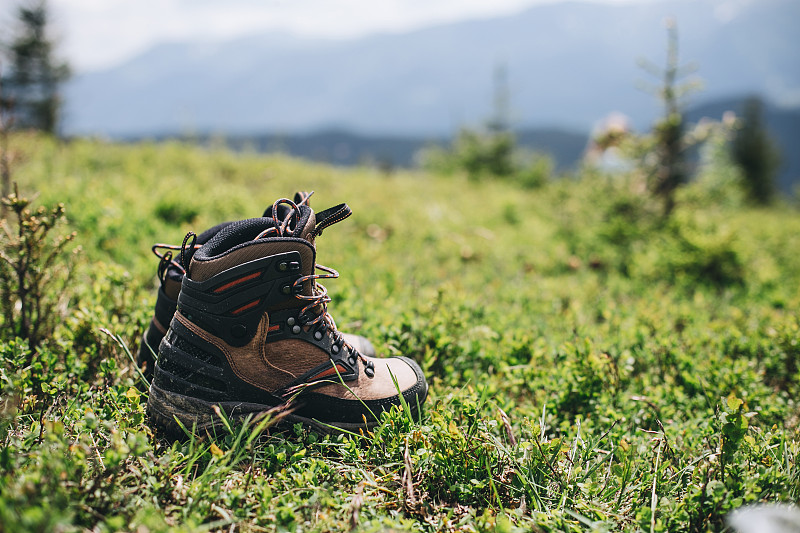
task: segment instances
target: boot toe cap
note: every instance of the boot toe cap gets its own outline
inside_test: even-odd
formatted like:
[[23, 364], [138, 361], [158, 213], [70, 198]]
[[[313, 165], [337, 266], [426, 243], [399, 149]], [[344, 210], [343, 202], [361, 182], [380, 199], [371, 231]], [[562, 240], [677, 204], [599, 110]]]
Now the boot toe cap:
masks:
[[350, 424], [362, 424], [365, 419], [370, 427], [376, 424], [381, 412], [390, 410], [395, 405], [400, 406], [404, 400], [416, 418], [428, 394], [428, 386], [421, 369], [416, 362], [406, 357], [374, 358], [365, 358], [374, 365], [374, 377], [368, 377], [362, 366], [358, 381], [343, 383], [329, 383], [302, 396], [302, 406], [298, 413], [308, 417], [323, 421], [328, 421], [335, 426], [346, 427]]

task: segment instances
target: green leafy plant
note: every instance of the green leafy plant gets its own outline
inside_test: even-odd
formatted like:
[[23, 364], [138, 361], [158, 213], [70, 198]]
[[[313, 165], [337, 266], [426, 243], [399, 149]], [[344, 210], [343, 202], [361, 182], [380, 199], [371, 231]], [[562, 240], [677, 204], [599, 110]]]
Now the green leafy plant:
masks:
[[60, 234], [55, 230], [64, 219], [65, 209], [63, 203], [51, 208], [40, 206], [32, 209], [32, 200], [20, 195], [15, 184], [13, 193], [1, 200], [10, 212], [9, 218], [2, 220], [2, 231], [0, 235], [0, 293], [3, 314], [2, 331], [5, 338], [19, 337], [27, 340], [34, 349], [52, 333], [61, 313], [58, 307], [67, 297], [66, 290], [70, 275], [68, 245], [75, 238], [75, 233]]

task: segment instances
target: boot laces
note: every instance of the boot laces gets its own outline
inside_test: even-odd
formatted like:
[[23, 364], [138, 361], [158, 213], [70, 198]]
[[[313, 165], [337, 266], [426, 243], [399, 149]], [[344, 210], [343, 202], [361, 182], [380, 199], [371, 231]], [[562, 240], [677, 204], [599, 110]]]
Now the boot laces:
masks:
[[[300, 310], [299, 317], [304, 326], [317, 327], [321, 330], [327, 330], [335, 345], [345, 349], [359, 358], [366, 368], [374, 372], [374, 364], [370, 361], [344, 339], [337, 327], [334, 319], [327, 310], [327, 304], [332, 301], [325, 287], [316, 280], [323, 279], [335, 279], [339, 277], [339, 273], [335, 269], [315, 263], [315, 272], [309, 275], [302, 276], [293, 282], [293, 288], [301, 287], [306, 282], [312, 282], [311, 296], [293, 291], [295, 298], [308, 303]], [[275, 225], [261, 232], [255, 239], [270, 237], [291, 237], [300, 219], [300, 211], [299, 206], [305, 204], [313, 192], [304, 197], [299, 204], [285, 198], [278, 199], [272, 206], [272, 216]], [[280, 217], [279, 205], [284, 205], [289, 208], [284, 210], [283, 217]], [[317, 269], [325, 273], [316, 273]]]
[[[186, 272], [180, 259], [175, 257], [174, 252], [182, 252], [182, 246], [162, 243], [155, 243], [151, 249], [154, 255], [159, 258], [158, 277], [163, 281], [166, 272], [168, 268], [172, 268], [177, 269], [184, 276]], [[195, 243], [193, 247], [195, 251], [202, 246]]]

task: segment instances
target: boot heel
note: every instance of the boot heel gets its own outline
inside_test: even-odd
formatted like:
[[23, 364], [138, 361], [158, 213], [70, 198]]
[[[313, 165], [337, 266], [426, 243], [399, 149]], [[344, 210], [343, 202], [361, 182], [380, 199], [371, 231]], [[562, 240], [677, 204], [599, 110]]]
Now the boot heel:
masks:
[[222, 422], [216, 414], [213, 405], [209, 402], [165, 390], [154, 384], [151, 384], [147, 406], [147, 414], [153, 427], [164, 436], [171, 439], [178, 439], [186, 436], [181, 426], [197, 434], [208, 433], [213, 433], [217, 426], [223, 426]]

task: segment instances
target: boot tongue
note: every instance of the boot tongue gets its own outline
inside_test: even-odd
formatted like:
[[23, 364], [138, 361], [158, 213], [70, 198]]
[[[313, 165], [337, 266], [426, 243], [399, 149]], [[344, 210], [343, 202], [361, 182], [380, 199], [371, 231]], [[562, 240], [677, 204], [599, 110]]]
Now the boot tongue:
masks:
[[300, 211], [300, 220], [292, 236], [307, 240], [313, 244], [314, 242], [314, 236], [312, 234], [317, 224], [316, 220], [316, 216], [314, 212], [310, 207], [304, 205], [299, 207]]

